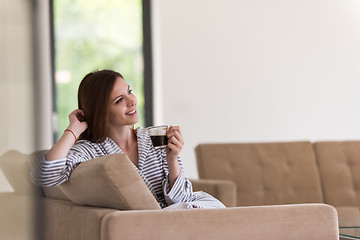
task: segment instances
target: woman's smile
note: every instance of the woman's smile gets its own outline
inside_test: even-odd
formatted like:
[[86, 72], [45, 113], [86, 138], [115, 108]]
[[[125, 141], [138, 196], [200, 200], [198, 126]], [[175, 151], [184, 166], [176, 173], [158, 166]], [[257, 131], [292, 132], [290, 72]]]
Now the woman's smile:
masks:
[[127, 113], [125, 114], [127, 115], [133, 115], [137, 113], [136, 109], [135, 109], [131, 111]]

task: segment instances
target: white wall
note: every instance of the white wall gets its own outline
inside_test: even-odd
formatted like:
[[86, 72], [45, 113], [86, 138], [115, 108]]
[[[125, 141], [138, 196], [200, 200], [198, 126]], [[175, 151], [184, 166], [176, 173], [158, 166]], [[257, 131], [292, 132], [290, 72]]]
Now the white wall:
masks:
[[257, 142], [306, 140], [314, 141], [327, 140], [360, 139], [360, 0], [354, 0], [205, 0], [154, 0], [153, 4], [154, 70], [155, 86], [162, 86], [155, 94], [155, 124], [165, 123], [181, 125], [186, 143], [181, 154], [188, 177], [197, 178], [197, 170], [194, 149], [197, 144], [205, 142]]

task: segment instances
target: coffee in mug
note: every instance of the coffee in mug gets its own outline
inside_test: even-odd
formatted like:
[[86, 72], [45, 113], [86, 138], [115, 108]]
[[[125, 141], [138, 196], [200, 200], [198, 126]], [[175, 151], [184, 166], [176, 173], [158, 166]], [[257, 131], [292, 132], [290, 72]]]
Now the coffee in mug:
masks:
[[152, 126], [147, 128], [147, 130], [151, 139], [153, 145], [155, 149], [166, 147], [168, 145], [168, 141], [167, 134], [168, 127], [167, 125], [163, 125], [161, 126]]

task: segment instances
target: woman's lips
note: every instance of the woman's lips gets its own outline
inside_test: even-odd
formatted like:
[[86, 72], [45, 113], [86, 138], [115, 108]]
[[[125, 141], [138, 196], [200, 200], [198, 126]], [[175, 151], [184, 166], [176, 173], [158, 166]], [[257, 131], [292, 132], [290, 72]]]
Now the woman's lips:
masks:
[[125, 114], [127, 115], [134, 115], [136, 113], [136, 109], [135, 109], [131, 111], [127, 113]]

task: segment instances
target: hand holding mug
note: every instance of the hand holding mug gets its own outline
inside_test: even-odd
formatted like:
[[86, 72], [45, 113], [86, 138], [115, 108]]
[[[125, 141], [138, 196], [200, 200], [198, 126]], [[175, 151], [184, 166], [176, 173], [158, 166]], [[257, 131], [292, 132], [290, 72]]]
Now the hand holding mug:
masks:
[[152, 142], [155, 149], [167, 147], [167, 153], [171, 153], [177, 155], [179, 154], [182, 149], [182, 147], [184, 144], [184, 140], [179, 126], [171, 126], [163, 125], [161, 126], [156, 126], [148, 127], [147, 129]]
[[180, 153], [184, 144], [184, 141], [181, 130], [179, 126], [170, 126], [170, 127], [167, 132], [168, 143], [167, 148], [167, 155], [173, 155], [177, 157]]

